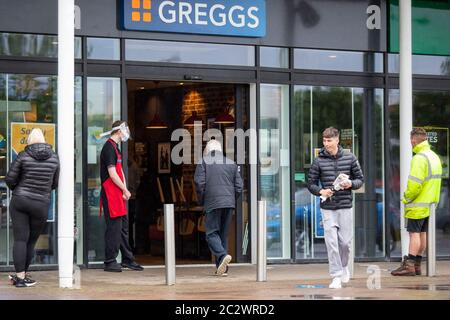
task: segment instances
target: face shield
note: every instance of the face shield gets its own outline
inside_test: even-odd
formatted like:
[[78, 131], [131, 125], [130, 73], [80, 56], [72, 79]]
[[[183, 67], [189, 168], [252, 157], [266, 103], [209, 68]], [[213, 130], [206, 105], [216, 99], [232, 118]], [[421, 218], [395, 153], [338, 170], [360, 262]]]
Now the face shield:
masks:
[[122, 142], [126, 142], [130, 137], [130, 131], [128, 125], [124, 122], [119, 126], [112, 128], [110, 131], [102, 133], [99, 137], [103, 137], [111, 134], [113, 131], [118, 130], [122, 133], [122, 137], [121, 138]]

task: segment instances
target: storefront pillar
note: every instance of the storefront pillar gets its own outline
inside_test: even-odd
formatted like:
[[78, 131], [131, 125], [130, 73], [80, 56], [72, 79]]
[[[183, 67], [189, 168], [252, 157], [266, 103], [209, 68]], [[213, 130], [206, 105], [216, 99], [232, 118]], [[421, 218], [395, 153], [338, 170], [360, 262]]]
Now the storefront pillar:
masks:
[[[411, 0], [400, 0], [399, 5], [399, 33], [400, 75], [400, 110], [399, 114], [400, 118], [400, 198], [402, 197], [407, 185], [410, 164], [412, 159], [412, 149], [410, 141], [410, 132], [412, 129], [413, 118], [412, 111], [412, 31], [411, 10], [412, 12]], [[409, 248], [409, 236], [406, 230], [404, 215], [404, 205], [400, 204], [401, 210], [401, 236], [402, 256], [408, 255]]]
[[74, 219], [74, 152], [75, 148], [74, 143], [74, 0], [58, 0], [58, 92], [57, 97], [58, 105], [57, 142], [59, 159], [61, 163], [58, 193], [58, 254], [59, 276], [59, 284], [61, 288], [72, 288], [73, 284]]

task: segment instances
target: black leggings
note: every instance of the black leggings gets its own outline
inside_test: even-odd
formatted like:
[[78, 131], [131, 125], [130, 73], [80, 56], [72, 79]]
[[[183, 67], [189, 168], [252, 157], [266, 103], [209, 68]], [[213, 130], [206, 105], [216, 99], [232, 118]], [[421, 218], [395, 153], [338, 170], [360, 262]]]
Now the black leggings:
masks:
[[10, 204], [10, 210], [13, 226], [14, 238], [13, 255], [15, 270], [18, 273], [27, 271], [34, 255], [34, 248], [37, 241], [46, 224], [49, 205], [49, 201], [41, 201], [32, 199], [25, 197], [13, 195]]

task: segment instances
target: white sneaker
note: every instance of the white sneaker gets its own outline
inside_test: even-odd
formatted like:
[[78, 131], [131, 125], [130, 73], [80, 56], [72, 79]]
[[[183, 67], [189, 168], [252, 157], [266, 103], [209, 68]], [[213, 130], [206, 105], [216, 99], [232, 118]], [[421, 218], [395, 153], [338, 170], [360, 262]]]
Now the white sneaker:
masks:
[[342, 283], [348, 283], [350, 279], [350, 274], [348, 266], [343, 268], [343, 274], [341, 278]]
[[231, 255], [226, 255], [222, 260], [217, 269], [216, 274], [220, 276], [222, 276], [225, 272], [226, 274], [226, 269], [228, 265], [231, 261], [232, 259]]
[[341, 282], [341, 278], [339, 277], [335, 277], [331, 283], [330, 282], [329, 288], [334, 289], [338, 289], [342, 288]]

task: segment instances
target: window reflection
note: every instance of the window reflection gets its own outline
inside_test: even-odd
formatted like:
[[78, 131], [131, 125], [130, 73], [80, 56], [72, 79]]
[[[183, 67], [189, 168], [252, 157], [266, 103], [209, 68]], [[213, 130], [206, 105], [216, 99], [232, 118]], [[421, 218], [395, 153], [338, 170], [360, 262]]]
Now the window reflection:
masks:
[[113, 60], [120, 60], [120, 43], [119, 39], [97, 38], [87, 38], [87, 58], [90, 59]]
[[254, 47], [250, 46], [213, 44], [180, 42], [158, 41], [130, 40], [126, 40], [125, 44], [126, 48], [125, 50], [126, 60], [133, 61], [165, 62], [174, 63], [210, 64], [217, 65], [255, 66], [255, 54]]
[[[58, 52], [58, 36], [48, 35], [29, 34], [9, 33], [0, 33], [0, 56], [11, 56], [36, 57], [57, 58]], [[75, 59], [82, 59], [81, 37], [75, 37], [74, 50]]]
[[[450, 76], [450, 57], [444, 56], [413, 55], [412, 60], [412, 68], [413, 74], [434, 75]], [[388, 54], [388, 67], [389, 73], [399, 73], [400, 66], [399, 55], [397, 54]]]
[[[441, 193], [439, 205], [436, 209], [436, 252], [437, 256], [448, 256], [450, 244], [450, 231], [449, 160], [450, 101], [450, 92], [413, 91], [413, 126], [422, 127], [426, 127], [427, 132], [437, 134], [430, 143], [433, 150], [440, 156], [443, 168], [443, 176], [441, 188]], [[390, 202], [389, 206], [400, 212], [400, 201], [399, 197], [400, 189], [399, 179], [400, 174], [399, 151], [399, 102], [400, 98], [398, 89], [393, 89], [389, 91], [389, 120], [390, 130], [389, 145], [391, 158], [388, 175], [390, 178], [387, 184], [390, 195]], [[392, 226], [391, 237], [398, 242], [390, 256], [401, 256], [400, 235], [400, 216], [396, 215], [392, 217], [391, 226]]]
[[260, 64], [262, 67], [283, 68], [289, 68], [289, 49], [287, 48], [264, 47], [260, 47]]
[[294, 67], [297, 69], [322, 70], [347, 71], [358, 72], [374, 72], [378, 73], [383, 72], [383, 53], [377, 53], [361, 52], [339, 51], [315, 50], [309, 49], [294, 49]]
[[296, 259], [308, 259], [313, 258], [326, 259], [327, 255], [321, 218], [319, 198], [311, 195], [307, 189], [307, 179], [310, 167], [316, 155], [323, 146], [322, 141], [322, 131], [332, 125], [340, 130], [340, 145], [345, 149], [351, 150], [357, 157], [363, 169], [365, 180], [365, 186], [355, 192], [354, 218], [355, 234], [355, 257], [369, 257], [384, 256], [384, 176], [383, 109], [383, 89], [372, 89], [331, 87], [294, 86], [294, 121], [292, 132], [294, 143], [294, 163], [292, 175], [295, 186], [295, 235]]

